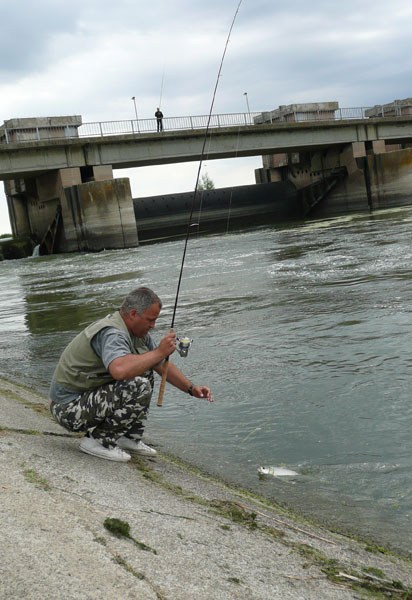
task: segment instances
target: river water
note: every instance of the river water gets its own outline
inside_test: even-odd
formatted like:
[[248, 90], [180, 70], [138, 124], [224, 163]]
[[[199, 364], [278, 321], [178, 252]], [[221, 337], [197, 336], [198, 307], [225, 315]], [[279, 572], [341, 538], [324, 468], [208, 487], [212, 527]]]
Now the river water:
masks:
[[[174, 354], [172, 360], [196, 382], [211, 385], [216, 400], [213, 404], [193, 399], [168, 386], [162, 409], [152, 405], [145, 439], [204, 469], [320, 521], [402, 551], [410, 552], [412, 500], [411, 376], [412, 372], [412, 209], [403, 209], [278, 226], [189, 239], [175, 324], [176, 333], [195, 339], [187, 359]], [[84, 325], [116, 308], [125, 294], [136, 285], [150, 285], [162, 298], [165, 304], [154, 335], [157, 339], [169, 329], [183, 249], [182, 239], [126, 250], [44, 257], [0, 263], [0, 374], [46, 394], [54, 366], [63, 347]], [[299, 473], [293, 479], [258, 478], [258, 466], [285, 466]]]

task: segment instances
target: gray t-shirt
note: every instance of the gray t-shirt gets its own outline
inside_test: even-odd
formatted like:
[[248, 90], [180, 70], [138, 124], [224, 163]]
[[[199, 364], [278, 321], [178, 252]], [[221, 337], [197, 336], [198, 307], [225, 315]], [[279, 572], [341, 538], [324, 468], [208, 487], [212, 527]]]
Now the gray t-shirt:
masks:
[[[114, 359], [134, 353], [130, 346], [129, 339], [126, 333], [114, 327], [106, 327], [98, 332], [91, 340], [91, 345], [95, 353], [101, 358], [106, 369]], [[58, 404], [65, 404], [74, 400], [80, 395], [77, 391], [70, 390], [59, 384], [53, 379], [50, 388], [49, 395], [52, 401]], [[156, 347], [149, 333], [145, 340], [147, 347], [152, 351]]]

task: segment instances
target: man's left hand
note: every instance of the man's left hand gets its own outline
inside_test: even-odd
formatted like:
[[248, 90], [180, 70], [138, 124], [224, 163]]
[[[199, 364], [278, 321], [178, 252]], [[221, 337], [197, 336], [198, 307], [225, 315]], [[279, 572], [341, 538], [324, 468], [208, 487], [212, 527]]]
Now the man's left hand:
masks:
[[202, 398], [210, 402], [213, 402], [214, 400], [212, 396], [212, 393], [209, 387], [205, 386], [193, 386], [192, 389], [192, 395], [197, 398]]

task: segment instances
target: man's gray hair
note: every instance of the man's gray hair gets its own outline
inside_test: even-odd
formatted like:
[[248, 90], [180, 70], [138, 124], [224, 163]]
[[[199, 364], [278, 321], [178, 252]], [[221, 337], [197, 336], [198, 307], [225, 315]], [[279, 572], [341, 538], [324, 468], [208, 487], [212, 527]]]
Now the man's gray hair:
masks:
[[144, 287], [140, 287], [131, 291], [124, 299], [119, 311], [124, 314], [128, 314], [132, 309], [136, 310], [138, 314], [142, 314], [146, 310], [150, 308], [154, 304], [158, 304], [161, 309], [162, 307], [162, 303], [159, 297], [150, 288]]

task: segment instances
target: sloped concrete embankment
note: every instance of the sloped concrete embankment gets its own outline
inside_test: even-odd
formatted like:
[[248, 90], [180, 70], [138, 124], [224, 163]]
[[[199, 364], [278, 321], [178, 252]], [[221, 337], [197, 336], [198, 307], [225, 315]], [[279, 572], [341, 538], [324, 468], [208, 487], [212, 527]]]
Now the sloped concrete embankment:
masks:
[[[0, 599], [24, 598], [32, 600], [70, 599], [215, 600], [255, 600], [320, 599], [343, 600], [367, 597], [412, 598], [412, 568], [408, 560], [301, 521], [278, 508], [197, 472], [160, 452], [156, 459], [134, 458], [127, 464], [112, 463], [79, 453], [79, 437], [66, 432], [50, 419], [46, 399], [7, 381], [0, 381], [0, 458], [1, 480], [0, 531]], [[129, 528], [130, 537], [117, 536], [107, 529], [107, 519], [117, 519]]]

